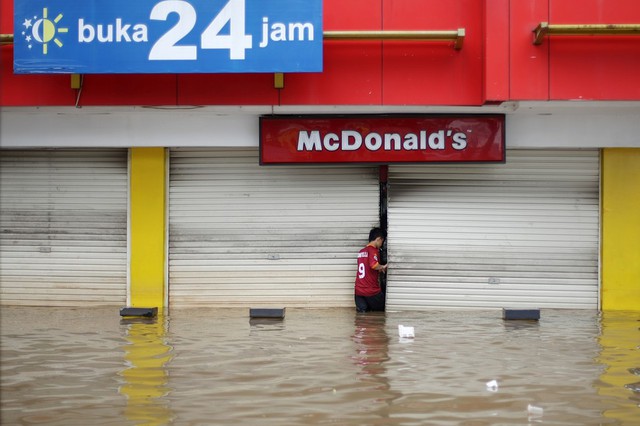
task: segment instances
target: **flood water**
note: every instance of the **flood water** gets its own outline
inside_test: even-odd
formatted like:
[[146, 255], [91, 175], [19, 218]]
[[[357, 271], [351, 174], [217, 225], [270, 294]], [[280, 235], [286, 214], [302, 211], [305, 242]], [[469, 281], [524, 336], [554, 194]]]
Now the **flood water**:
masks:
[[[6, 425], [309, 425], [320, 424], [345, 425], [640, 425], [640, 312], [604, 312], [542, 309], [540, 322], [501, 320], [501, 311], [442, 311], [357, 314], [351, 309], [287, 309], [285, 320], [250, 320], [248, 309], [177, 309], [155, 320], [122, 320], [117, 307], [92, 309], [1, 307], [1, 424]], [[415, 339], [399, 338], [398, 324], [415, 327]]]

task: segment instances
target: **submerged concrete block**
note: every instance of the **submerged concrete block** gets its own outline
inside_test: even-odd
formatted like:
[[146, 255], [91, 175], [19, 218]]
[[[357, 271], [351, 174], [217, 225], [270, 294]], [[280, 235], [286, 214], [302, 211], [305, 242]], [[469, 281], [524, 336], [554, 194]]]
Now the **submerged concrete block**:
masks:
[[540, 309], [506, 309], [506, 307], [503, 311], [503, 320], [539, 320], [540, 316]]
[[284, 318], [285, 314], [285, 308], [250, 308], [250, 318]]
[[141, 308], [125, 307], [120, 309], [120, 316], [132, 316], [153, 317], [157, 317], [158, 307], [146, 308]]

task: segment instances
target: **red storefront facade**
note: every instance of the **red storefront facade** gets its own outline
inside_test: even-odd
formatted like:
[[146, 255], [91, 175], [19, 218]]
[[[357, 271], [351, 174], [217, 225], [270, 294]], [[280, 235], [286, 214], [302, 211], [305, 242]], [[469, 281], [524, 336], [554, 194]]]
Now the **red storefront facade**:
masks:
[[[506, 114], [506, 149], [596, 151], [598, 176], [597, 223], [587, 232], [595, 232], [596, 265], [590, 264], [597, 281], [597, 307], [628, 309], [640, 301], [640, 294], [630, 283], [640, 275], [640, 266], [631, 266], [633, 257], [640, 254], [638, 243], [620, 233], [640, 233], [640, 226], [632, 219], [638, 196], [634, 186], [638, 178], [640, 139], [637, 135], [637, 119], [632, 118], [640, 112], [640, 28], [640, 6], [636, 0], [586, 0], [578, 3], [568, 0], [356, 0], [350, 1], [324, 0], [324, 33], [335, 31], [454, 31], [458, 40], [324, 40], [324, 71], [316, 73], [258, 74], [49, 75], [14, 75], [11, 37], [4, 37], [1, 53], [0, 105], [7, 124], [1, 148], [14, 149], [122, 147], [132, 151], [156, 147], [166, 148], [162, 162], [172, 149], [191, 147], [218, 148], [236, 145], [213, 142], [207, 146], [208, 129], [203, 111], [190, 116], [187, 110], [196, 109], [237, 120], [237, 128], [256, 127], [260, 116], [277, 114], [381, 114]], [[34, 113], [42, 123], [41, 135], [56, 115], [90, 114], [94, 112], [142, 118], [132, 124], [125, 117], [98, 127], [115, 135], [113, 143], [101, 132], [95, 146], [90, 136], [67, 130], [75, 142], [44, 141], [17, 130]], [[177, 129], [184, 114], [204, 128], [193, 130], [195, 141], [180, 139], [178, 131], [166, 140], [144, 127], [165, 120], [169, 109], [181, 110], [171, 117]], [[13, 27], [13, 1], [1, 0], [0, 33], [13, 36], [20, 30]], [[171, 285], [170, 248], [166, 248], [162, 267], [164, 279], [161, 298], [167, 303]], [[135, 267], [128, 273], [127, 300], [135, 299]], [[546, 23], [552, 29], [535, 44], [535, 29]], [[573, 25], [575, 35], [556, 34], [553, 26]], [[505, 279], [488, 274], [483, 279], [488, 286], [503, 283]], [[54, 123], [51, 132], [68, 127], [69, 122]], [[397, 182], [406, 181], [408, 172], [398, 171]], [[258, 133], [254, 142], [240, 142], [240, 146], [258, 146]], [[130, 139], [120, 125], [132, 125]], [[268, 252], [269, 260], [280, 259], [281, 254]], [[127, 250], [137, 252], [130, 240]], [[627, 29], [621, 34], [610, 34], [617, 29]], [[462, 306], [496, 306], [481, 303]], [[136, 165], [129, 160], [129, 170]]]
[[[357, 0], [346, 3], [335, 0], [326, 0], [324, 4], [324, 31], [371, 30], [443, 31], [464, 28], [465, 34], [462, 49], [454, 50], [452, 42], [364, 41], [326, 40], [324, 48], [324, 70], [320, 73], [285, 75], [283, 89], [274, 88], [273, 75], [85, 75], [80, 106], [131, 105], [417, 105], [469, 106], [513, 100], [540, 101], [584, 100], [638, 100], [640, 93], [636, 72], [640, 64], [640, 47], [635, 36], [549, 36], [539, 45], [533, 45], [533, 30], [542, 22], [552, 24], [634, 24], [640, 20], [637, 3], [632, 0], [586, 0], [578, 7], [569, 0], [456, 0], [445, 2], [434, 0]], [[68, 75], [17, 76], [12, 74], [12, 48], [10, 44], [2, 47], [2, 82], [1, 101], [3, 106], [76, 106], [76, 93], [70, 88]], [[11, 1], [2, 1], [1, 34], [13, 34], [13, 6]]]

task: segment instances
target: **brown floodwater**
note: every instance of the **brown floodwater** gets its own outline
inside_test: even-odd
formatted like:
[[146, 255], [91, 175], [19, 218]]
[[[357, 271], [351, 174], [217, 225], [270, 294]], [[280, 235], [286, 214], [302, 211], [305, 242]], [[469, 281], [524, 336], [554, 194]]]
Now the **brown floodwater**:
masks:
[[[320, 424], [345, 425], [640, 425], [640, 312], [598, 312], [573, 310], [542, 310], [540, 322], [502, 320], [500, 311], [439, 311], [357, 314], [351, 309], [287, 309], [285, 320], [250, 320], [248, 309], [177, 309], [155, 320], [122, 320], [117, 307], [92, 309], [5, 307], [0, 308], [1, 424], [6, 425], [308, 425]], [[399, 338], [399, 325], [415, 327], [415, 339]]]

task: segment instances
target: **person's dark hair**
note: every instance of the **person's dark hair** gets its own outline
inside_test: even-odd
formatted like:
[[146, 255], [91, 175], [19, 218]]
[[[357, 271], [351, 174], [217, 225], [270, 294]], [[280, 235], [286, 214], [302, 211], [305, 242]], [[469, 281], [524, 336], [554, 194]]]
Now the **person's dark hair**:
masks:
[[370, 233], [369, 234], [369, 242], [371, 242], [378, 238], [379, 237], [383, 237], [381, 238], [386, 239], [386, 232], [382, 229], [378, 227], [371, 229]]

